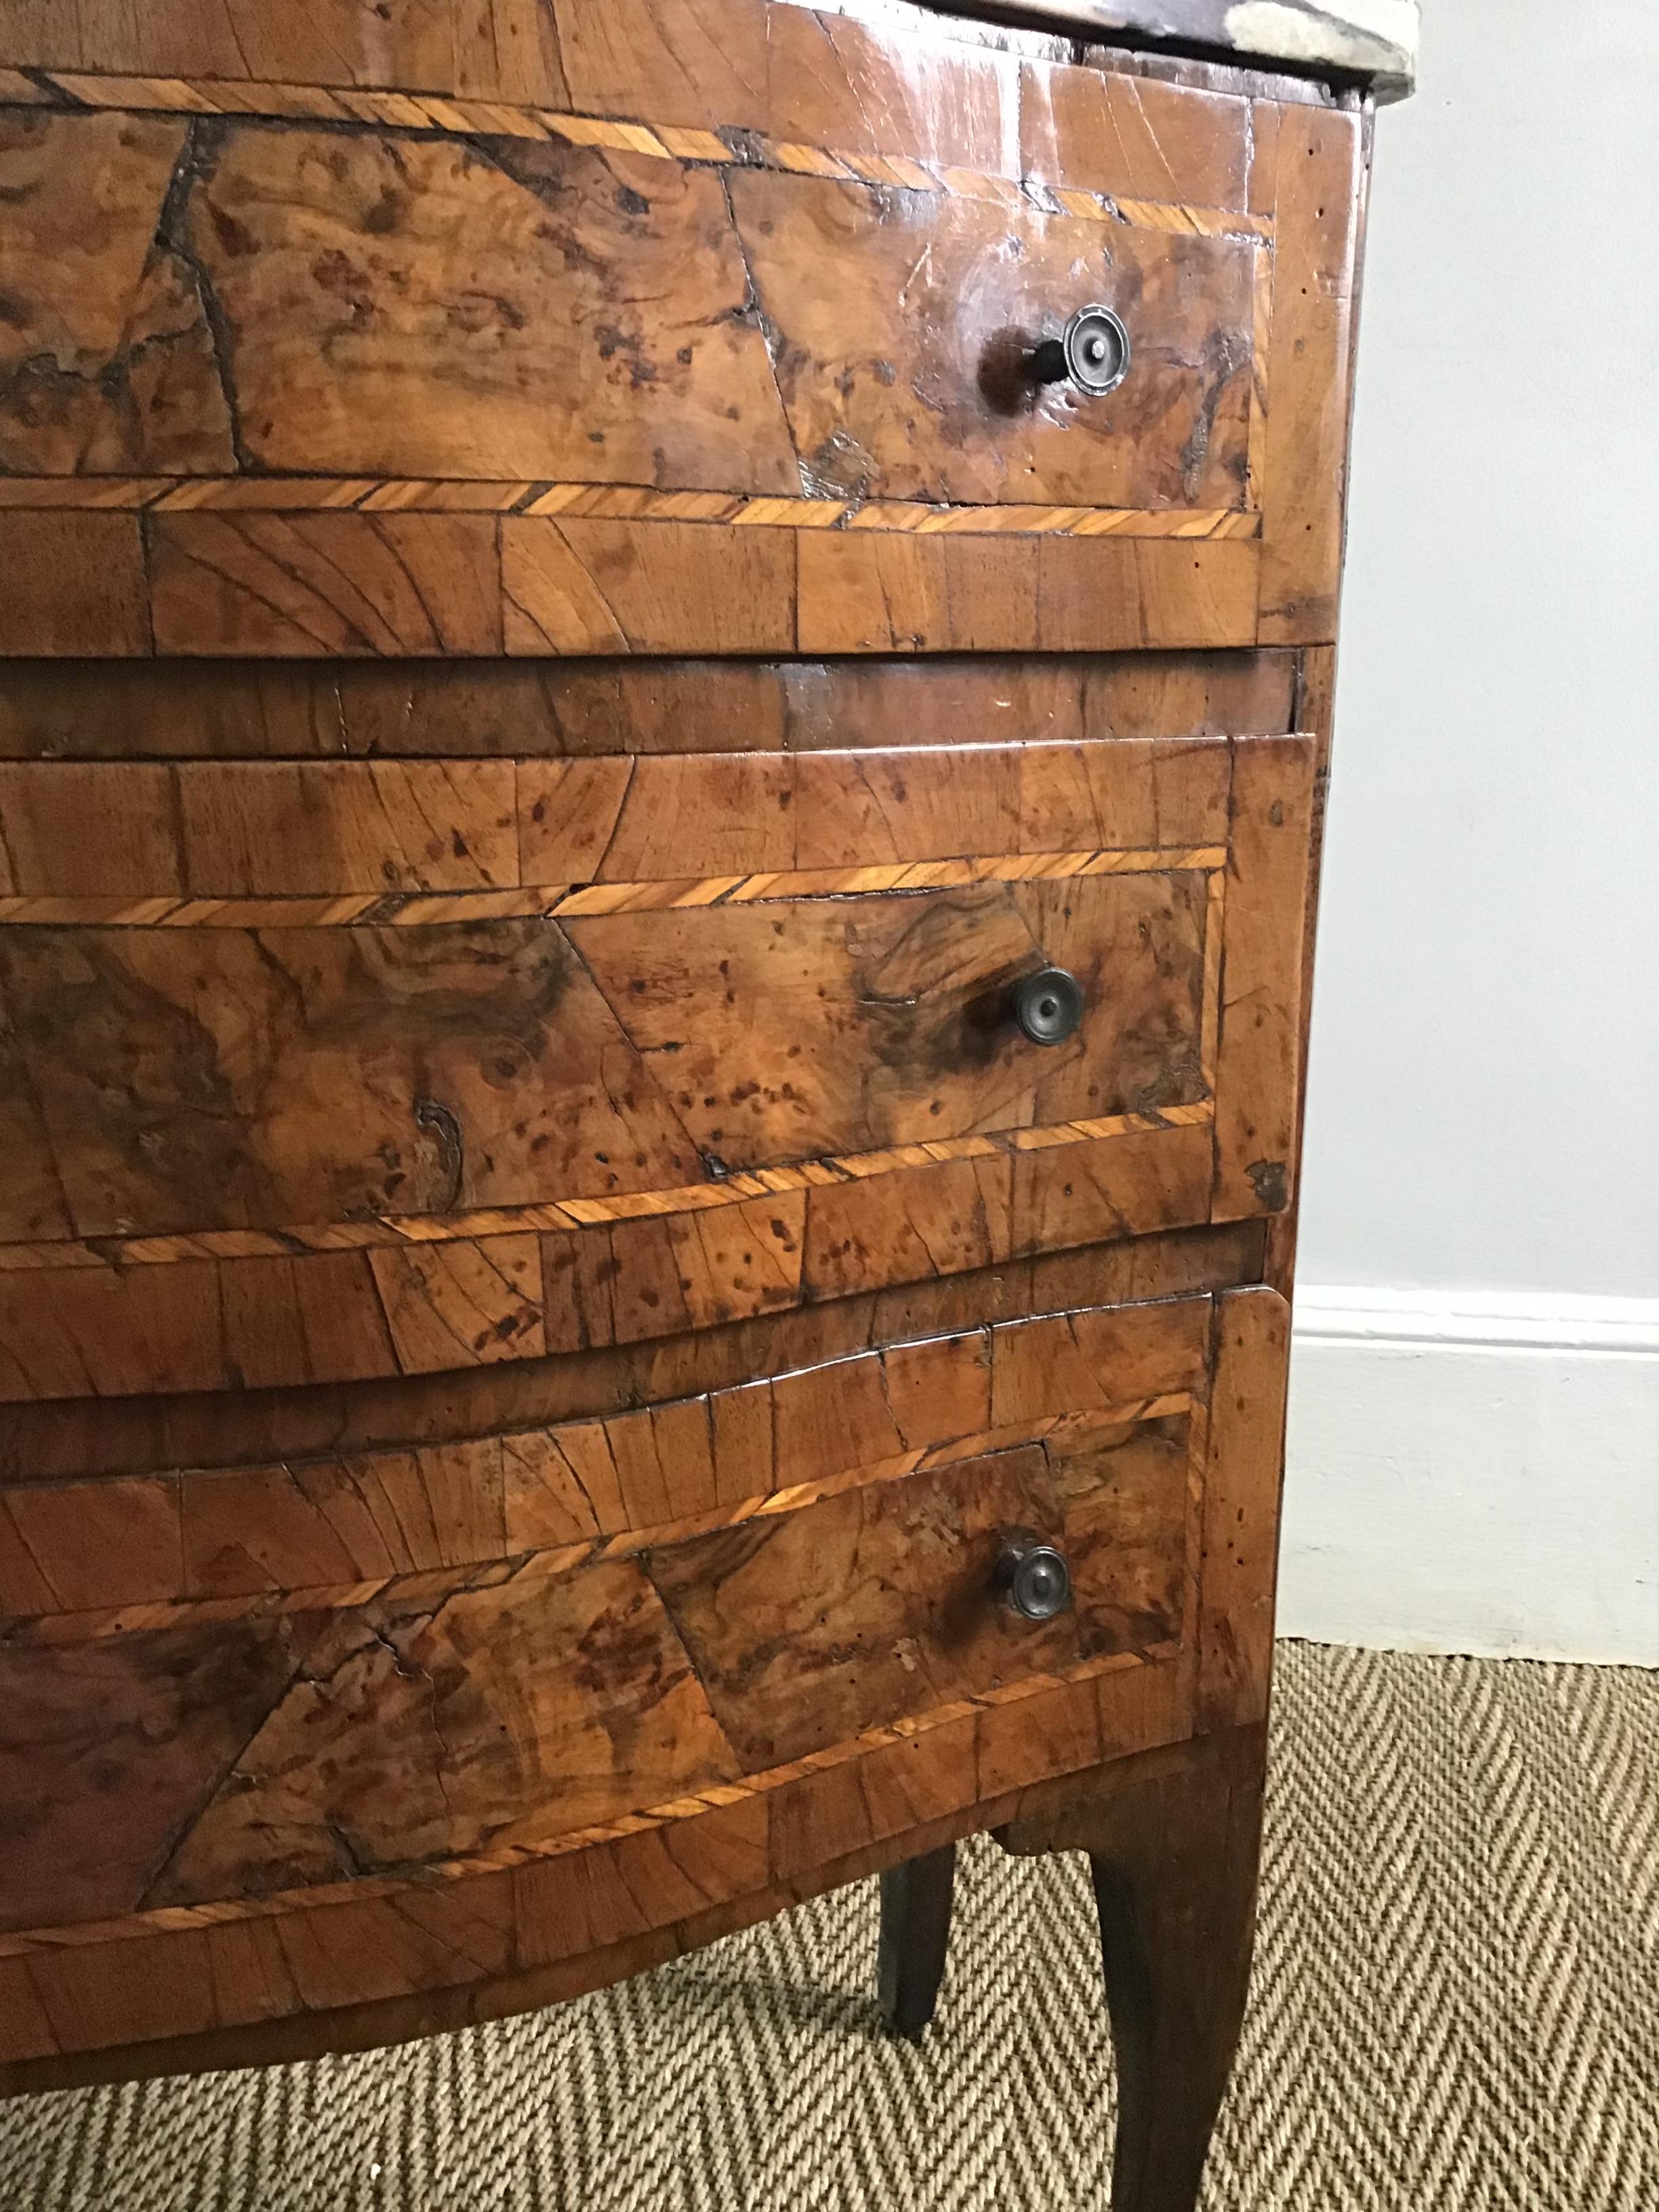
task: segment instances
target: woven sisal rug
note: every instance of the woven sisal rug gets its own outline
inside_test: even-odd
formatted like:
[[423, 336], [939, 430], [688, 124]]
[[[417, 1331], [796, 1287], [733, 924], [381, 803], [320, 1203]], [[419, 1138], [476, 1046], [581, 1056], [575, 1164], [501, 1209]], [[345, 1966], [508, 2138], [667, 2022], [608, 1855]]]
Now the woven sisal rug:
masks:
[[[1112, 2116], [1110, 2067], [1083, 1862], [1012, 1862], [985, 1844], [968, 1851], [940, 2020], [920, 2050], [884, 2041], [872, 2019], [875, 1885], [864, 1884], [611, 1992], [550, 2012], [393, 2051], [247, 2074], [66, 2094], [0, 2105], [0, 2205], [8, 2212], [1104, 2212]], [[1261, 1940], [1243, 2057], [1211, 2163], [1206, 2212], [1654, 2212], [1659, 2206], [1659, 1674], [1589, 1668], [1412, 1658], [1290, 1644], [1281, 1650]]]

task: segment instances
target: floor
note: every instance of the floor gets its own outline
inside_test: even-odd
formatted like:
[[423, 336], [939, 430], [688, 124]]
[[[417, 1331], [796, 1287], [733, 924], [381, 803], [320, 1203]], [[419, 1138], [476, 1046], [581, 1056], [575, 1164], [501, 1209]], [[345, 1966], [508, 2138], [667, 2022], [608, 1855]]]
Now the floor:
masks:
[[[7, 2212], [1045, 2212], [1105, 2205], [1113, 2095], [1082, 1860], [1012, 1862], [988, 1844], [969, 1852], [940, 2019], [919, 2050], [882, 2039], [872, 2017], [875, 1885], [866, 1883], [600, 1997], [409, 2049], [250, 2074], [58, 2095], [0, 2106], [0, 2206]], [[1280, 1650], [1261, 1939], [1243, 2052], [1210, 2165], [1206, 2212], [1653, 2212], [1659, 2204], [1659, 1674], [1578, 1667], [1410, 1657], [1288, 1644]]]

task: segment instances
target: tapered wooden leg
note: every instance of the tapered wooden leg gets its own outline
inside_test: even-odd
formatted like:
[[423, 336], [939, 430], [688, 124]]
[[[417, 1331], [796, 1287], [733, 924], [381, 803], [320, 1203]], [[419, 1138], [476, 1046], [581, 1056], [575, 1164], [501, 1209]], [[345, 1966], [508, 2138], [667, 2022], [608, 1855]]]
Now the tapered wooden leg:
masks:
[[1244, 2008], [1254, 1937], [1265, 1731], [1238, 1729], [1104, 1771], [1097, 1802], [1043, 1822], [1007, 1831], [1004, 1839], [1016, 1850], [1082, 1847], [1089, 1852], [1100, 1923], [1105, 1981], [1118, 2066], [1119, 2109], [1112, 2212], [1195, 2212], [1208, 2144], [1237, 2051]]
[[884, 1872], [880, 1878], [880, 1929], [878, 1968], [878, 2002], [887, 2024], [896, 2033], [918, 2039], [933, 2018], [946, 1958], [953, 1893], [956, 1850], [948, 1844]]

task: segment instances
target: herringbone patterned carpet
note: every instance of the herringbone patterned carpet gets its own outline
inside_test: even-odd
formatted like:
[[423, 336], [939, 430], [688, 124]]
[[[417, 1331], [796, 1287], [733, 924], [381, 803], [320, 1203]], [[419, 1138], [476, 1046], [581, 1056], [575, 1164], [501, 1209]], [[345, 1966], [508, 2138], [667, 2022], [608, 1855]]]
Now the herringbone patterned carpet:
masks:
[[[254, 2074], [63, 2095], [0, 2106], [0, 2203], [7, 2212], [1058, 2212], [1104, 2207], [1113, 2096], [1083, 1862], [1015, 1862], [985, 1844], [969, 1854], [940, 2020], [919, 2051], [882, 2040], [872, 2023], [874, 1884], [865, 1884], [600, 1997], [413, 2048]], [[1205, 2212], [1652, 2212], [1659, 2206], [1659, 1674], [1407, 1657], [1291, 1645], [1281, 1650], [1261, 1941], [1245, 2046], [1211, 2164]]]

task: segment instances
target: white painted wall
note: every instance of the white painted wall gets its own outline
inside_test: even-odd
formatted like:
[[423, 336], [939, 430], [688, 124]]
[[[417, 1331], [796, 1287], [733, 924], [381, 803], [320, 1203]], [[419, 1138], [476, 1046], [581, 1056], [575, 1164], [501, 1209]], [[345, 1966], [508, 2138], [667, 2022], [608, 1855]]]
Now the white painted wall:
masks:
[[1522, 1650], [1659, 1661], [1659, 298], [1651, 242], [1659, 222], [1659, 9], [1649, 0], [1441, 0], [1428, 9], [1420, 92], [1380, 117], [1365, 279], [1334, 779], [1310, 1072], [1301, 1261], [1304, 1322], [1293, 1391], [1283, 1624], [1286, 1631], [1430, 1649]]

